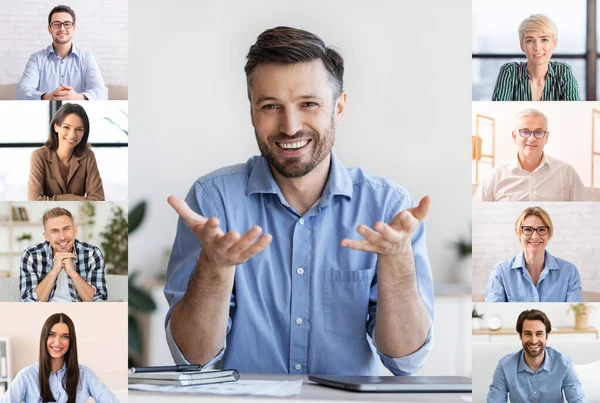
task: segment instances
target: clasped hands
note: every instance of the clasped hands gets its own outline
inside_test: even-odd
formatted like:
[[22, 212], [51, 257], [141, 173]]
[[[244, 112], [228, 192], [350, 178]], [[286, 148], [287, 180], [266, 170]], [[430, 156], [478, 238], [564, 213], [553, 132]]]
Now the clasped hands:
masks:
[[[174, 196], [169, 196], [168, 202], [178, 214], [187, 224], [199, 240], [205, 257], [215, 267], [226, 267], [233, 266], [243, 263], [266, 248], [272, 240], [272, 236], [268, 234], [261, 235], [263, 230], [258, 226], [254, 226], [243, 235], [236, 231], [232, 231], [225, 233], [219, 228], [219, 220], [215, 217], [207, 219], [193, 211], [186, 202]], [[388, 224], [380, 221], [374, 224], [374, 230], [363, 224], [358, 226], [357, 231], [366, 239], [360, 240], [343, 239], [340, 245], [351, 249], [376, 253], [380, 256], [388, 256], [399, 255], [405, 252], [406, 245], [410, 245], [411, 235], [428, 213], [431, 205], [431, 196], [424, 196], [416, 207], [404, 210], [395, 215]]]
[[60, 85], [57, 89], [50, 93], [46, 93], [42, 96], [42, 100], [84, 100], [86, 99], [84, 95], [76, 92], [73, 88], [67, 85], [60, 83]]
[[59, 272], [60, 274], [60, 270], [65, 270], [66, 274], [70, 277], [72, 277], [72, 274], [76, 272], [74, 261], [76, 257], [74, 253], [68, 252], [56, 252], [53, 257], [53, 269]]

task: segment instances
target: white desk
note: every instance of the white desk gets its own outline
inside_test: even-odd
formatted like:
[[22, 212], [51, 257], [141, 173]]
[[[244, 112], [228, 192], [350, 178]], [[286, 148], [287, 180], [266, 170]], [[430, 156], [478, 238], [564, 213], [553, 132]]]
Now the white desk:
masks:
[[262, 374], [241, 374], [240, 379], [249, 380], [295, 380], [302, 379], [303, 383], [300, 395], [287, 398], [271, 398], [260, 396], [232, 396], [167, 394], [129, 390], [128, 403], [143, 403], [172, 402], [179, 403], [214, 402], [221, 403], [254, 402], [269, 402], [273, 403], [294, 401], [311, 403], [330, 402], [449, 402], [464, 402], [461, 396], [471, 396], [470, 394], [462, 393], [447, 394], [443, 393], [418, 394], [396, 393], [366, 393], [350, 392], [323, 386], [309, 381], [307, 376], [297, 375]]

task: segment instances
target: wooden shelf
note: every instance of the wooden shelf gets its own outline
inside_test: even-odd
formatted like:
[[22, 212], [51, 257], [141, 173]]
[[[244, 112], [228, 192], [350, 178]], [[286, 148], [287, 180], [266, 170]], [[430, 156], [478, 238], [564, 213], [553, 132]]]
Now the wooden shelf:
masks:
[[[597, 328], [591, 327], [584, 329], [576, 329], [573, 327], [562, 327], [558, 328], [552, 328], [550, 335], [555, 334], [594, 334], [598, 337], [599, 332]], [[502, 328], [498, 330], [481, 329], [477, 330], [472, 330], [472, 335], [517, 335], [516, 328]]]

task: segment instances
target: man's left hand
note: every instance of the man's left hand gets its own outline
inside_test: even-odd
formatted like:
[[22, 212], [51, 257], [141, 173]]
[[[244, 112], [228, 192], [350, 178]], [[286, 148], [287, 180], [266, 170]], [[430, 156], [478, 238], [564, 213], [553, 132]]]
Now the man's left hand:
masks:
[[83, 94], [78, 93], [70, 86], [61, 83], [58, 89], [54, 93], [55, 95], [53, 99], [60, 100], [85, 100]]
[[62, 266], [66, 273], [71, 279], [74, 273], [76, 273], [76, 269], [75, 267], [74, 260], [70, 258], [67, 258], [62, 260]]
[[418, 206], [401, 211], [393, 217], [389, 224], [380, 221], [376, 222], [373, 230], [366, 225], [362, 224], [357, 227], [357, 230], [366, 240], [359, 240], [343, 239], [340, 245], [351, 249], [377, 253], [380, 256], [398, 255], [406, 252], [407, 245], [410, 246], [410, 239], [412, 234], [429, 212], [431, 201], [431, 196], [426, 196], [421, 199]]

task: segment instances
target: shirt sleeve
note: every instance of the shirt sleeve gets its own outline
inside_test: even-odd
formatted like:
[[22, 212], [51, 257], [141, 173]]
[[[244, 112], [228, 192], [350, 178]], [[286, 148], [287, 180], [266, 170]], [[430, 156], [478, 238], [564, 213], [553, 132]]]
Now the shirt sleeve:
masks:
[[[166, 336], [168, 345], [175, 364], [180, 365], [191, 365], [192, 363], [187, 360], [183, 354], [174, 340], [170, 327], [170, 317], [167, 322], [166, 331]], [[226, 349], [227, 342], [225, 337], [224, 345], [222, 349], [208, 362], [202, 365], [205, 367], [212, 365], [221, 360], [223, 356]], [[227, 332], [228, 334], [231, 327], [231, 319], [229, 319]]]
[[30, 170], [28, 184], [28, 190], [27, 199], [30, 201], [34, 201], [51, 200], [48, 196], [44, 195], [43, 184], [44, 184], [45, 172], [44, 174], [45, 169], [42, 156], [35, 151], [31, 153], [30, 166]]
[[17, 100], [41, 100], [43, 92], [37, 90], [40, 79], [40, 74], [37, 54], [33, 54], [29, 59], [24, 72], [17, 86], [16, 96]]
[[583, 302], [582, 290], [580, 277], [579, 273], [577, 269], [574, 265], [571, 265], [571, 274], [569, 278], [569, 282], [567, 291], [566, 302]]
[[33, 257], [28, 251], [25, 251], [21, 259], [20, 268], [20, 296], [22, 302], [38, 302], [39, 300], [35, 290], [40, 280], [38, 276]]
[[[377, 281], [374, 281], [371, 287], [369, 310], [369, 319], [367, 323], [367, 331], [382, 362], [394, 375], [406, 376], [417, 372], [424, 364], [433, 347], [434, 341], [433, 318], [434, 296], [433, 283], [425, 236], [425, 224], [421, 223], [412, 235], [411, 240], [415, 265], [417, 288], [420, 296], [429, 314], [429, 329], [423, 345], [417, 351], [404, 357], [394, 358], [381, 353], [375, 343], [375, 333], [377, 298]], [[415, 201], [407, 193], [402, 199], [400, 205], [395, 204], [393, 209], [386, 214], [385, 221], [389, 222], [393, 216], [399, 212], [416, 205]]]
[[94, 250], [91, 254], [88, 269], [89, 269], [86, 278], [86, 282], [94, 288], [94, 295], [91, 301], [106, 301], [108, 298], [105, 275], [105, 265], [102, 253], [98, 248], [94, 248]]
[[504, 371], [500, 363], [499, 362], [493, 376], [493, 381], [489, 389], [487, 396], [487, 403], [507, 403], [508, 385], [506, 381]]
[[587, 190], [585, 186], [574, 168], [570, 167], [571, 174], [570, 175], [571, 188], [570, 201], [588, 201], [588, 195]]
[[84, 87], [85, 89], [83, 93], [88, 100], [108, 100], [108, 90], [104, 82], [98, 65], [94, 57], [91, 53], [87, 52], [85, 53], [86, 63], [86, 70], [84, 80]]
[[583, 389], [582, 385], [574, 368], [573, 365], [569, 365], [568, 369], [563, 380], [562, 387], [565, 397], [568, 403], [585, 403], [585, 398]]
[[560, 85], [560, 100], [569, 101], [580, 101], [579, 91], [578, 88], [578, 84], [574, 76], [570, 65], [565, 63], [561, 65], [564, 69], [564, 74], [561, 78]]
[[486, 292], [485, 302], [508, 302], [506, 293], [502, 278], [500, 274], [499, 265], [493, 267], [489, 277]]
[[90, 368], [84, 367], [84, 376], [83, 376], [88, 388], [89, 395], [93, 398], [95, 402], [102, 403], [119, 403], [119, 401], [114, 393], [113, 394], [110, 390]]
[[[167, 282], [164, 289], [165, 295], [170, 307], [166, 317], [165, 324], [169, 346], [175, 362], [188, 362], [174, 341], [170, 328], [170, 319], [175, 307], [184, 296], [197, 264], [201, 250], [201, 246], [197, 238], [183, 219], [178, 218], [177, 231], [167, 270]], [[192, 210], [205, 217], [218, 217], [221, 223], [225, 223], [216, 207], [200, 183], [196, 183], [187, 194], [185, 201]], [[226, 349], [226, 345], [215, 358], [205, 365], [215, 362], [223, 355]], [[230, 301], [230, 313], [235, 309], [235, 296], [232, 295]], [[232, 320], [230, 315], [228, 322], [227, 335], [232, 325]]]
[[0, 403], [9, 403], [20, 402], [24, 401], [27, 391], [27, 379], [24, 375], [24, 371], [22, 369], [15, 377], [12, 381], [8, 387], [7, 391], [3, 394], [0, 400]]
[[492, 101], [512, 101], [512, 97], [511, 97], [513, 90], [516, 72], [516, 66], [512, 63], [507, 63], [501, 66], [499, 74], [497, 78], [494, 90], [492, 96]]
[[88, 150], [89, 154], [87, 158], [86, 157], [87, 163], [87, 174], [85, 188], [86, 186], [86, 199], [90, 201], [104, 201], [105, 197], [103, 189], [102, 179], [101, 179], [94, 153], [90, 150]]

